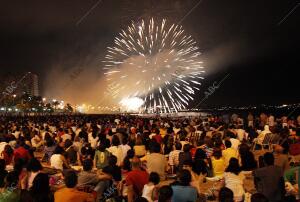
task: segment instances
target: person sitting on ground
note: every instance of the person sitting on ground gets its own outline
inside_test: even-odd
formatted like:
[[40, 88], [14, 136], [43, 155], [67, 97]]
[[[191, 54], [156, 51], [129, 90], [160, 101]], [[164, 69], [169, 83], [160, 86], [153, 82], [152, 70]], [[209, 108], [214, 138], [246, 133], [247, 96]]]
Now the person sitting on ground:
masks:
[[50, 162], [50, 159], [54, 152], [56, 147], [55, 143], [52, 137], [50, 137], [50, 136], [47, 132], [45, 136], [45, 141], [44, 154], [43, 161], [48, 162]]
[[78, 180], [78, 178], [75, 171], [69, 170], [64, 173], [64, 180], [66, 187], [67, 188], [58, 189], [60, 190], [56, 191], [54, 195], [55, 201], [56, 202], [94, 202], [95, 200], [92, 194], [87, 193], [79, 191], [75, 188], [77, 184]]
[[234, 202], [234, 195], [231, 189], [227, 188], [228, 187], [224, 187], [220, 189], [219, 194], [219, 202]]
[[132, 160], [131, 164], [132, 170], [133, 171], [128, 172], [128, 173], [125, 180], [126, 185], [128, 188], [128, 202], [133, 202], [136, 197], [142, 195], [142, 193], [144, 185], [148, 183], [149, 178], [149, 174], [145, 171], [141, 169], [141, 162], [139, 158], [135, 156]]
[[165, 176], [165, 172], [167, 167], [167, 161], [165, 157], [165, 156], [160, 153], [160, 144], [154, 141], [150, 143], [150, 154], [146, 155], [142, 160], [146, 161], [146, 164], [148, 173], [155, 172], [159, 174], [161, 180], [165, 180], [166, 174]]
[[111, 155], [109, 151], [106, 150], [106, 145], [102, 140], [101, 142], [97, 149], [95, 153], [94, 160], [94, 166], [98, 169], [102, 169], [108, 165], [108, 159], [110, 155]]
[[183, 153], [182, 151], [179, 155], [179, 163], [178, 167], [180, 171], [183, 168], [183, 164], [187, 162], [189, 162], [189, 164], [192, 164], [192, 156], [190, 152], [190, 146], [189, 144], [185, 144], [183, 147]]
[[148, 200], [148, 202], [152, 202], [156, 200], [157, 199], [158, 191], [158, 185], [160, 181], [160, 178], [158, 174], [154, 172], [152, 172], [149, 177], [149, 181], [148, 183], [144, 185], [143, 192], [142, 196]]
[[171, 202], [172, 197], [173, 195], [173, 191], [172, 187], [168, 185], [163, 185], [165, 186], [160, 187], [158, 195], [158, 202]]
[[135, 150], [131, 149], [127, 151], [127, 154], [123, 162], [123, 171], [126, 172], [131, 171], [131, 163], [132, 159], [135, 155], [134, 151]]
[[279, 167], [274, 165], [274, 157], [272, 153], [266, 152], [263, 157], [264, 164], [267, 166], [260, 168], [257, 169], [253, 171], [255, 185], [258, 192], [264, 194], [270, 201], [275, 202], [279, 201], [283, 198], [284, 192], [284, 181], [282, 175], [282, 169]]
[[64, 156], [63, 153], [64, 153], [64, 149], [62, 147], [58, 146], [57, 146], [55, 150], [53, 155], [51, 156], [50, 161], [51, 167], [59, 170], [63, 170], [65, 168], [70, 168], [70, 167], [67, 162], [67, 161]]
[[120, 145], [120, 141], [118, 136], [116, 135], [115, 134], [112, 138], [112, 143], [111, 148], [110, 146], [107, 150], [113, 155], [117, 157], [117, 165], [120, 166], [121, 166], [121, 165], [123, 158], [122, 153], [123, 155], [122, 149]]
[[26, 162], [28, 162], [31, 157], [33, 157], [29, 154], [31, 153], [24, 147], [28, 147], [25, 144], [25, 140], [23, 139], [19, 139], [18, 144], [18, 148], [14, 150], [14, 159], [15, 163], [18, 159], [22, 159]]
[[274, 164], [277, 166], [282, 168], [283, 173], [289, 169], [290, 168], [289, 163], [288, 155], [287, 154], [283, 154], [283, 150], [285, 149], [279, 145], [275, 145], [274, 148], [274, 160], [275, 158]]
[[135, 141], [135, 146], [133, 148], [135, 152], [135, 155], [139, 157], [140, 158], [146, 155], [146, 151], [145, 144], [144, 146], [142, 140], [141, 135], [138, 135]]
[[244, 174], [241, 173], [241, 169], [239, 165], [238, 159], [234, 158], [231, 158], [229, 162], [229, 164], [225, 171], [224, 176], [225, 186], [233, 191], [234, 195], [234, 201], [237, 202], [243, 201], [245, 192], [244, 189], [244, 182], [245, 178]]
[[211, 158], [212, 169], [214, 177], [221, 178], [223, 178], [224, 173], [225, 169], [225, 163], [223, 158], [222, 157], [222, 151], [219, 149], [215, 149], [214, 153], [213, 151], [213, 156]]
[[64, 155], [69, 165], [77, 165], [79, 161], [79, 155], [78, 153], [73, 146], [73, 142], [69, 139], [66, 139], [64, 146], [65, 147], [65, 151]]
[[245, 144], [241, 144], [239, 148], [239, 153], [240, 157], [239, 161], [240, 161], [242, 171], [248, 171], [246, 172], [252, 171], [257, 168], [257, 161], [255, 159], [254, 155], [250, 150], [249, 146]]
[[179, 172], [178, 181], [175, 182], [171, 184], [172, 189], [173, 191], [172, 202], [193, 201], [196, 201], [198, 196], [197, 191], [197, 189], [191, 186], [190, 185], [192, 178], [190, 171], [183, 169], [183, 170]]
[[49, 178], [47, 174], [43, 173], [38, 173], [35, 177], [29, 190], [30, 191], [27, 191], [23, 189], [21, 193], [20, 202], [53, 202], [54, 200], [53, 194], [50, 190], [49, 182]]
[[35, 158], [32, 158], [28, 163], [27, 168], [28, 176], [28, 180], [27, 189], [30, 189], [32, 186], [34, 180], [37, 175], [41, 172], [43, 168], [40, 162], [40, 161]]
[[169, 162], [168, 160], [169, 165], [171, 168], [171, 173], [173, 174], [177, 172], [179, 164], [179, 155], [182, 151], [181, 152], [182, 146], [180, 142], [176, 142], [174, 148], [174, 150], [170, 152], [169, 157]]
[[229, 164], [229, 160], [232, 158], [238, 158], [238, 151], [234, 149], [231, 147], [232, 145], [230, 141], [229, 140], [225, 140], [225, 143], [226, 149], [222, 151], [222, 155], [224, 159], [226, 168]]
[[20, 199], [20, 190], [18, 189], [19, 177], [17, 172], [15, 171], [11, 171], [13, 172], [9, 172], [5, 178], [4, 183], [4, 188], [1, 189], [0, 196], [0, 201], [3, 202], [12, 202], [19, 201]]

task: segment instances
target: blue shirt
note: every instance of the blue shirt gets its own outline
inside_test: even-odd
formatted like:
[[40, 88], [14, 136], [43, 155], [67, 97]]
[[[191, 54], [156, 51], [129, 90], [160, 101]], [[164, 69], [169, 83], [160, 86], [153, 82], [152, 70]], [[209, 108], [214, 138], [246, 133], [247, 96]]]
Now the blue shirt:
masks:
[[188, 186], [175, 185], [173, 186], [172, 187], [173, 193], [172, 200], [170, 201], [175, 202], [195, 202], [197, 199], [197, 191], [194, 187]]

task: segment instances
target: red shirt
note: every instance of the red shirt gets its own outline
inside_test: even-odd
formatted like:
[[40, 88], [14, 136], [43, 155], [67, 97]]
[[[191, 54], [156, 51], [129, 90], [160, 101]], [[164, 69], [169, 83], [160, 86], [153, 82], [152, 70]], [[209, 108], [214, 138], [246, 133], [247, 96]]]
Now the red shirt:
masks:
[[157, 143], [162, 144], [163, 139], [162, 138], [160, 134], [158, 135], [153, 136], [154, 140], [155, 139]]
[[27, 151], [24, 147], [20, 147], [14, 150], [14, 158], [15, 162], [20, 158], [25, 159], [23, 160], [28, 161], [31, 157], [28, 151], [28, 149]]
[[127, 174], [126, 181], [126, 185], [128, 186], [133, 185], [133, 189], [136, 195], [141, 195], [143, 190], [144, 185], [148, 183], [149, 175], [146, 171], [138, 170], [132, 170]]

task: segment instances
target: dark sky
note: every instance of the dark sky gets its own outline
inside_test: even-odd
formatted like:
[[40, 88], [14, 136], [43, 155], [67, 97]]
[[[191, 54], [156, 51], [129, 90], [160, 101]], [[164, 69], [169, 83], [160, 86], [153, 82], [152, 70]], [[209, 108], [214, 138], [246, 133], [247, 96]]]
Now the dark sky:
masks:
[[[231, 0], [222, 1], [218, 0], [203, 0], [195, 9], [191, 10], [199, 1], [195, 0], [104, 0], [100, 2], [96, 0], [62, 0], [38, 1], [2, 0], [0, 10], [0, 58], [1, 73], [22, 74], [22, 72], [31, 71], [39, 75], [43, 94], [47, 94], [48, 84], [50, 72], [55, 71], [71, 72], [76, 67], [81, 66], [96, 74], [102, 66], [101, 61], [108, 45], [112, 44], [114, 36], [132, 20], [137, 20], [154, 16], [158, 18], [166, 18], [175, 23], [180, 21], [186, 31], [193, 36], [201, 50], [206, 73], [202, 91], [197, 96], [197, 101], [203, 99], [205, 90], [216, 81], [220, 81], [226, 74], [230, 75], [211, 96], [202, 105], [231, 105], [280, 103], [278, 104], [300, 102], [299, 85], [299, 78], [300, 28], [300, 6], [297, 1], [285, 0], [255, 0], [251, 1]], [[69, 79], [68, 75], [62, 74], [65, 80]], [[189, 12], [191, 13], [182, 20], [182, 19]], [[56, 78], [52, 78], [54, 83]]]

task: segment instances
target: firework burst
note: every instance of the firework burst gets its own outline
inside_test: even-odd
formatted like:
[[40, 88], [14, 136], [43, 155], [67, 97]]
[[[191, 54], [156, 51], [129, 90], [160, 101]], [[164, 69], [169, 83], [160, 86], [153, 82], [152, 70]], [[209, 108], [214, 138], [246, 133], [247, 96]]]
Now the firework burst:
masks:
[[199, 58], [200, 54], [199, 49], [192, 37], [185, 34], [182, 26], [173, 24], [167, 24], [166, 20], [155, 22], [153, 18], [148, 21], [143, 20], [139, 23], [133, 23], [124, 30], [122, 30], [114, 40], [114, 45], [107, 48], [107, 54], [104, 61], [105, 65], [104, 69], [106, 70], [105, 75], [109, 85], [107, 92], [113, 97], [120, 100], [126, 98], [138, 97], [144, 99], [144, 110], [151, 112], [171, 112], [181, 110], [186, 108], [191, 100], [193, 100], [196, 93], [200, 88], [203, 71], [202, 63]]

